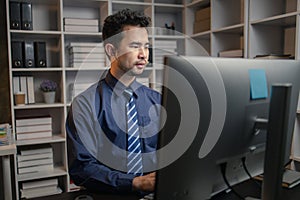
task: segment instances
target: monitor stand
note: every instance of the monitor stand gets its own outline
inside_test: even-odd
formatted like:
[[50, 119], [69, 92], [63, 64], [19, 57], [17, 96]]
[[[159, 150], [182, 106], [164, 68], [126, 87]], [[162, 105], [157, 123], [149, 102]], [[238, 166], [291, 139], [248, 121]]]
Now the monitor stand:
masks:
[[[269, 115], [267, 130], [267, 136], [265, 157], [264, 164], [264, 174], [262, 190], [262, 200], [280, 200], [282, 196], [282, 181], [284, 170], [284, 161], [288, 131], [289, 123], [290, 119], [289, 118], [292, 84], [276, 84], [272, 86], [272, 94], [270, 102]], [[246, 197], [245, 200], [259, 200], [256, 198], [250, 197]]]

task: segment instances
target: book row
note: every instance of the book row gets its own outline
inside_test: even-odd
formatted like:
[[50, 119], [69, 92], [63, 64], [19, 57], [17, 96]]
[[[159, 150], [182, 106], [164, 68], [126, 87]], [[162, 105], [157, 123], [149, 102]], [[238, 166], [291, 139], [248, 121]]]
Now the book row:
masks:
[[[35, 103], [34, 86], [34, 77], [32, 76], [13, 76], [13, 90], [14, 94], [19, 94], [21, 93], [25, 95], [25, 104], [31, 104]], [[17, 98], [15, 95], [15, 104], [18, 105], [16, 101], [16, 97]]]

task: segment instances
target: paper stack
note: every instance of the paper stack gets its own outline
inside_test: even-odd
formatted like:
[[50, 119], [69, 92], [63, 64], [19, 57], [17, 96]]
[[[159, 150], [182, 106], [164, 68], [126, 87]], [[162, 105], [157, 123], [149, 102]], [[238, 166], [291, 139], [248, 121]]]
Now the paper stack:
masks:
[[59, 188], [58, 183], [58, 179], [56, 178], [52, 178], [54, 179], [48, 179], [37, 181], [26, 182], [22, 183], [21, 196], [21, 198], [32, 198], [45, 196], [57, 194], [62, 193], [62, 190]]
[[77, 68], [101, 68], [105, 67], [105, 62], [106, 56], [104, 50], [103, 44], [98, 42], [71, 42], [69, 45], [69, 59], [70, 67]]
[[52, 118], [49, 116], [41, 116], [43, 117], [29, 118], [22, 118], [16, 119], [16, 139], [19, 140], [32, 139], [43, 138], [52, 137]]
[[67, 32], [99, 32], [99, 20], [97, 19], [92, 19], [74, 18], [64, 18], [64, 30]]
[[17, 154], [17, 158], [18, 174], [31, 173], [41, 172], [46, 171], [50, 171], [54, 169], [53, 164], [53, 150], [51, 146], [47, 147], [40, 147], [32, 149], [28, 149], [20, 150], [20, 154]]

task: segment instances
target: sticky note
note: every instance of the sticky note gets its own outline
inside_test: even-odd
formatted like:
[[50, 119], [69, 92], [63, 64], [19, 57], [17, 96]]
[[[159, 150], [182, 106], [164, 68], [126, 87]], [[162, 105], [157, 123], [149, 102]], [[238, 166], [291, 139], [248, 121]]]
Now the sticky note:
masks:
[[250, 88], [250, 96], [252, 100], [266, 98], [268, 97], [268, 91], [266, 75], [265, 70], [261, 69], [249, 69]]

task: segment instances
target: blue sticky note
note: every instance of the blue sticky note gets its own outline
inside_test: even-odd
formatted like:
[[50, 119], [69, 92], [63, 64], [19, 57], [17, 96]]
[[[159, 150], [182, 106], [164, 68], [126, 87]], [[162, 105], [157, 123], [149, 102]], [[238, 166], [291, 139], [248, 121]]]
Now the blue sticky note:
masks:
[[265, 70], [261, 69], [249, 69], [250, 88], [250, 95], [252, 100], [266, 98], [268, 97], [268, 91], [266, 75]]

